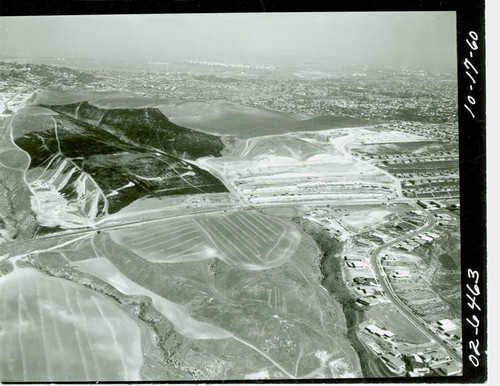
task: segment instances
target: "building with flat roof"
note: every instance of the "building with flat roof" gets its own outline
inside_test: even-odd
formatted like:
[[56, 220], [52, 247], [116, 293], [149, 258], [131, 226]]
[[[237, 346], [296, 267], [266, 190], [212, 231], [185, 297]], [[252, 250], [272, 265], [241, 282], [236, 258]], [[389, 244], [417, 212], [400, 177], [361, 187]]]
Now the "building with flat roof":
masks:
[[433, 369], [440, 367], [447, 363], [448, 363], [452, 360], [451, 359], [447, 353], [443, 349], [439, 349], [433, 351], [421, 354], [420, 353], [420, 358]]
[[345, 257], [344, 255], [344, 260], [349, 261], [362, 261], [365, 259], [359, 256], [351, 255], [346, 255]]
[[358, 298], [357, 301], [359, 303], [366, 306], [373, 306], [378, 304], [381, 302], [374, 296], [365, 296], [367, 297]]
[[430, 242], [432, 242], [434, 239], [432, 237], [424, 235], [420, 235], [420, 238], [425, 241]]
[[351, 268], [366, 268], [369, 266], [365, 263], [360, 261], [350, 261], [346, 262], [346, 265]]
[[376, 284], [376, 282], [375, 278], [371, 277], [357, 277], [353, 279], [353, 282], [358, 285], [367, 285]]
[[461, 370], [459, 366], [454, 362], [450, 362], [443, 366], [435, 369], [436, 373], [443, 376], [451, 376], [460, 374]]
[[428, 209], [434, 206], [429, 203], [424, 201], [418, 200], [417, 202], [417, 206], [418, 205], [423, 208], [426, 209]]
[[382, 361], [384, 362], [388, 369], [395, 373], [399, 375], [402, 375], [405, 371], [405, 364], [403, 361], [392, 354], [385, 354], [381, 356]]
[[395, 335], [394, 333], [388, 330], [385, 330], [379, 327], [374, 324], [370, 324], [365, 327], [365, 329], [373, 334], [378, 336], [381, 337], [389, 338], [393, 338]]
[[456, 329], [458, 327], [449, 319], [442, 319], [444, 320], [439, 320], [437, 323], [439, 329], [445, 332], [451, 331]]
[[358, 244], [366, 246], [371, 246], [371, 242], [363, 238], [358, 238], [356, 241]]
[[[434, 200], [429, 203], [439, 208], [446, 208], [446, 204], [445, 204], [440, 201]], [[440, 181], [438, 182], [442, 182], [444, 181]]]
[[430, 370], [420, 357], [417, 355], [410, 355], [406, 357], [408, 365], [408, 366], [411, 372], [416, 373], [412, 376], [422, 376], [429, 373], [431, 371]]

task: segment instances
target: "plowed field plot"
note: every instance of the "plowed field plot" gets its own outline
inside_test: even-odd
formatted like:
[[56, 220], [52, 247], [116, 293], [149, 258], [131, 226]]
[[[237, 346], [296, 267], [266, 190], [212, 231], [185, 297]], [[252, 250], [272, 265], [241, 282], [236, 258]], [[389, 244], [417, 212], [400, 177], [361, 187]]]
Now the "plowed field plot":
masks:
[[67, 281], [50, 277], [30, 268], [22, 268], [0, 279], [0, 381], [25, 382], [50, 381], [138, 380], [142, 357], [139, 327], [112, 302], [84, 287]]
[[228, 264], [247, 270], [260, 270], [275, 267], [287, 262], [299, 244], [301, 236], [298, 230], [291, 224], [279, 219], [253, 212], [239, 212], [223, 215], [202, 215], [165, 221], [141, 228], [128, 228], [110, 232], [114, 241], [150, 261], [155, 262], [175, 263], [208, 259], [217, 257]]

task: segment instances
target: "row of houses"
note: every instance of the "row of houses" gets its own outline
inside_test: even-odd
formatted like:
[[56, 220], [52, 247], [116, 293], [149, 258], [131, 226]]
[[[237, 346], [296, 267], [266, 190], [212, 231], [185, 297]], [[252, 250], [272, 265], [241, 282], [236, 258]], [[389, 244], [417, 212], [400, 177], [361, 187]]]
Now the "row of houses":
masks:
[[461, 372], [461, 368], [457, 362], [453, 360], [445, 350], [441, 348], [428, 350], [412, 354], [402, 354], [396, 349], [394, 344], [396, 335], [391, 331], [380, 327], [373, 323], [365, 325], [364, 330], [369, 334], [390, 344], [392, 349], [383, 349], [376, 344], [368, 344], [371, 348], [378, 356], [387, 369], [396, 375], [402, 376], [406, 374], [411, 377], [420, 377], [428, 375], [437, 375], [448, 376], [457, 375]]
[[396, 248], [410, 252], [419, 247], [433, 242], [441, 237], [439, 234], [432, 232], [426, 232], [426, 233], [415, 236], [408, 240], [399, 243], [395, 245], [395, 249]]
[[451, 156], [428, 157], [400, 158], [402, 159], [391, 159], [383, 162], [384, 164], [391, 165], [410, 164], [414, 164], [428, 162], [433, 162], [454, 161], [458, 161], [458, 156], [451, 155]]
[[450, 159], [457, 160], [459, 155], [458, 149], [455, 151], [443, 151], [432, 153], [419, 153], [418, 156], [414, 154], [363, 154], [359, 152], [353, 152], [357, 155], [361, 155], [362, 159], [386, 160], [390, 162], [393, 161], [411, 161], [415, 162], [438, 161], [448, 160]]
[[430, 201], [424, 200], [418, 200], [416, 204], [425, 209], [429, 209], [446, 208], [446, 204], [440, 201], [434, 200]]
[[430, 178], [435, 177], [458, 176], [458, 169], [450, 168], [452, 169], [447, 169], [425, 170], [424, 169], [417, 171], [399, 171], [393, 175], [396, 177], [402, 179], [415, 178]]

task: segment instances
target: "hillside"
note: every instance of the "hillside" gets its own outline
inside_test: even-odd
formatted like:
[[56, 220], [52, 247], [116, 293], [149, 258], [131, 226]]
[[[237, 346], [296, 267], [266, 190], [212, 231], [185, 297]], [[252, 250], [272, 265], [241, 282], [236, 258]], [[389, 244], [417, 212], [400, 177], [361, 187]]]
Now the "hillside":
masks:
[[[29, 263], [56, 278], [62, 284], [68, 280], [84, 285], [80, 292], [90, 290], [105, 297], [109, 307], [118, 306], [141, 328], [142, 356], [140, 380], [238, 380], [264, 378], [276, 379], [331, 378], [358, 377], [362, 375], [358, 358], [346, 337], [347, 331], [341, 305], [319, 285], [320, 276], [318, 250], [310, 237], [301, 233], [299, 246], [279, 265], [272, 265], [268, 269], [254, 270], [216, 258], [181, 262], [152, 262], [142, 257], [143, 251], [116, 244], [113, 240], [113, 231], [102, 231], [63, 247], [28, 255]], [[80, 355], [88, 356], [87, 348], [81, 354], [72, 350], [70, 359], [75, 363]], [[131, 229], [139, 232], [146, 229], [142, 224]], [[44, 364], [40, 363], [37, 372], [44, 373]], [[275, 243], [279, 242], [279, 236], [272, 236]], [[56, 324], [61, 322], [54, 316]]]
[[[205, 134], [177, 127], [174, 131], [163, 130], [166, 134], [162, 137], [159, 133], [164, 129], [158, 128], [163, 124], [168, 126], [168, 122], [155, 117], [155, 111], [115, 111], [97, 109], [87, 104], [79, 103], [57, 107], [59, 115], [45, 117], [43, 127], [37, 127], [40, 121], [37, 115], [23, 117], [23, 121], [14, 128], [14, 141], [18, 148], [29, 154], [30, 162], [26, 175], [26, 182], [32, 194], [32, 207], [40, 224], [49, 227], [75, 228], [89, 225], [98, 218], [117, 211], [139, 198], [149, 196], [156, 197], [180, 194], [222, 192], [226, 190], [225, 186], [209, 173], [175, 156], [180, 155], [190, 158], [197, 152], [208, 155], [210, 146], [206, 145]], [[116, 130], [114, 124], [125, 119], [129, 123]], [[156, 128], [158, 138], [144, 134], [153, 130], [148, 124]], [[134, 124], [142, 128], [138, 135], [132, 135]], [[222, 144], [217, 137], [209, 136], [208, 142]], [[97, 124], [109, 113], [105, 124]], [[72, 117], [72, 115], [86, 118], [81, 120]], [[199, 135], [200, 139], [188, 140]], [[170, 142], [166, 137], [173, 137]]]
[[108, 109], [103, 109], [92, 105], [87, 102], [80, 102], [75, 104], [61, 105], [40, 105], [61, 114], [66, 115], [79, 121], [91, 124], [116, 136], [126, 142], [157, 149], [174, 156], [183, 158], [194, 159], [204, 156], [219, 156], [224, 146], [221, 139], [217, 136], [186, 128], [174, 124], [156, 108], [146, 108], [132, 109], [128, 108]]
[[172, 121], [181, 126], [213, 133], [235, 136], [239, 138], [247, 138], [259, 136], [282, 134], [292, 132], [329, 130], [339, 128], [366, 126], [372, 124], [370, 121], [346, 116], [335, 116], [331, 115], [311, 117], [307, 115], [273, 110], [264, 107], [248, 106], [221, 100], [200, 100], [198, 101], [167, 102], [158, 105], [159, 109]]

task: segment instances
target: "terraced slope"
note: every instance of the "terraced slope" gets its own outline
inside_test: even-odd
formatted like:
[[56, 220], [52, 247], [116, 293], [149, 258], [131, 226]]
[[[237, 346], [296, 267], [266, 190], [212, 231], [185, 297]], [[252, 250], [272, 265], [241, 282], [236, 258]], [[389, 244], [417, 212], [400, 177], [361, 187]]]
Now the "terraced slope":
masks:
[[[22, 135], [17, 136], [13, 133], [14, 141], [17, 147], [14, 151], [29, 155], [30, 161], [26, 176], [26, 182], [32, 194], [32, 208], [42, 226], [72, 228], [91, 225], [98, 218], [117, 211], [139, 198], [146, 196], [162, 196], [167, 195], [226, 191], [224, 185], [209, 173], [171, 154], [190, 156], [185, 147], [167, 139], [168, 135], [162, 137], [157, 132], [153, 138], [139, 132], [134, 139], [113, 129], [114, 134], [91, 124], [68, 116], [81, 110], [81, 104], [63, 106], [60, 110], [63, 114], [49, 117], [44, 120], [44, 130], [29, 129], [30, 120], [24, 117]], [[149, 116], [150, 112], [125, 112], [121, 111], [109, 115], [116, 121], [122, 112], [125, 120], [135, 115], [134, 125], [142, 119], [141, 127], [151, 129], [150, 124], [159, 130], [154, 121], [141, 114]], [[187, 141], [193, 145], [189, 151], [201, 146], [206, 150], [205, 144], [199, 145], [181, 135], [179, 141]], [[96, 108], [85, 109], [91, 116]], [[167, 141], [171, 148], [167, 153], [165, 148]], [[196, 132], [189, 130], [190, 136], [197, 136]], [[35, 119], [32, 124], [38, 125], [40, 121]], [[52, 126], [46, 122], [50, 118]], [[93, 124], [97, 121], [88, 119]]]
[[176, 263], [218, 258], [228, 264], [242, 269], [253, 270], [269, 269], [287, 262], [296, 249], [300, 241], [300, 233], [290, 224], [280, 219], [267, 216], [254, 212], [237, 212], [232, 214], [216, 215], [201, 215], [171, 220], [167, 220], [138, 228], [128, 228], [112, 231], [111, 236], [114, 241], [152, 262]]

